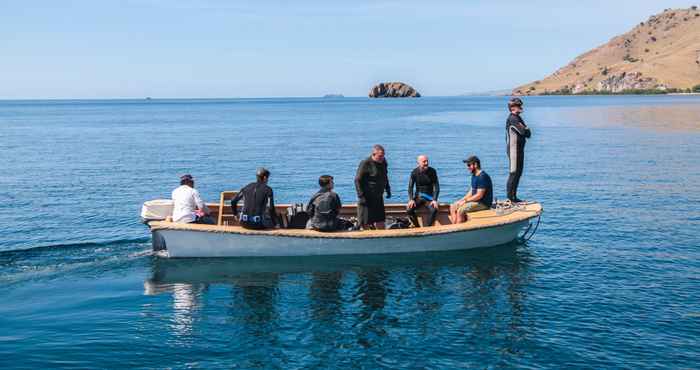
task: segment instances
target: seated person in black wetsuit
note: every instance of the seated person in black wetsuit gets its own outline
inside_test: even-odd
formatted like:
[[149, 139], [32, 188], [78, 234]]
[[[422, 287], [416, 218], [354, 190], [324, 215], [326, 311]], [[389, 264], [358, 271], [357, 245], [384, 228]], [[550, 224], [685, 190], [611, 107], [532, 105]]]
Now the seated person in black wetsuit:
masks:
[[231, 201], [232, 213], [238, 216], [237, 204], [242, 197], [245, 201], [239, 218], [241, 227], [252, 229], [263, 229], [273, 227], [277, 225], [277, 217], [274, 204], [273, 191], [267, 184], [270, 174], [268, 170], [264, 168], [258, 168], [256, 175], [257, 181], [249, 184], [242, 188], [238, 193]]
[[333, 177], [328, 175], [324, 175], [319, 178], [319, 184], [321, 188], [310, 200], [307, 207], [307, 211], [309, 218], [306, 228], [321, 231], [335, 231], [339, 229], [339, 221], [338, 216], [342, 206], [339, 196], [332, 190], [334, 186]]
[[[417, 157], [417, 167], [412, 171], [409, 182], [408, 189], [409, 201], [407, 205], [407, 213], [414, 227], [419, 227], [416, 211], [419, 207], [426, 207], [429, 212], [429, 218], [426, 226], [432, 226], [438, 213], [439, 207], [437, 199], [440, 191], [438, 178], [435, 169], [429, 166], [429, 161], [427, 155], [421, 155]], [[415, 194], [413, 189], [415, 184], [416, 190]]]

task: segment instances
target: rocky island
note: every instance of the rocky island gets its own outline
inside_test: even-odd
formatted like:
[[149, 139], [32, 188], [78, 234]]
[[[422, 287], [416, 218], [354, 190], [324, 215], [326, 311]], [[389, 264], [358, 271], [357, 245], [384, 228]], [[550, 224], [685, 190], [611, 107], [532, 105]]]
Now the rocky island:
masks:
[[370, 90], [369, 95], [370, 98], [384, 98], [382, 97], [391, 98], [418, 97], [422, 96], [414, 88], [407, 84], [400, 82], [387, 82], [383, 83], [380, 83], [376, 85]]
[[584, 94], [667, 93], [690, 92], [700, 92], [700, 11], [696, 5], [686, 9], [667, 9], [639, 24], [627, 33], [613, 38], [609, 42], [581, 55], [546, 78], [513, 89], [513, 95]]

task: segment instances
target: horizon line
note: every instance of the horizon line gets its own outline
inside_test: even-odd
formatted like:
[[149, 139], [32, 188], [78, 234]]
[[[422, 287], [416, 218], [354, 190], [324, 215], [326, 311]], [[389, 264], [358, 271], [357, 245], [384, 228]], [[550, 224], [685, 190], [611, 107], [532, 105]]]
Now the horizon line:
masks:
[[[347, 98], [354, 99], [362, 98], [374, 100], [381, 100], [385, 99], [392, 100], [404, 100], [421, 99], [419, 98], [371, 98], [367, 96], [344, 96], [340, 97], [308, 96], [275, 96], [253, 97], [115, 97], [93, 98], [0, 98], [0, 102], [17, 101], [92, 101], [115, 100], [142, 100], [146, 101], [151, 100], [246, 100], [269, 99], [319, 99], [338, 100]], [[458, 97], [488, 97], [509, 96], [512, 94], [472, 94], [466, 93], [455, 95], [422, 95], [421, 98], [435, 98]]]

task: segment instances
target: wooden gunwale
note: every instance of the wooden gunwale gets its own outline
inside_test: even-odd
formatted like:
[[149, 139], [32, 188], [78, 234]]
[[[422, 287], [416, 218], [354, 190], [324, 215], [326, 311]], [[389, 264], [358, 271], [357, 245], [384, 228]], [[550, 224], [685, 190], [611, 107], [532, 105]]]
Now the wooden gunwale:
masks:
[[[543, 210], [539, 203], [531, 203], [520, 209], [501, 215], [496, 215], [494, 209], [471, 213], [469, 221], [461, 224], [450, 224], [416, 228], [402, 229], [329, 232], [320, 232], [312, 230], [298, 229], [280, 229], [252, 230], [237, 226], [224, 226], [177, 223], [162, 221], [149, 221], [150, 230], [174, 230], [237, 234], [244, 235], [328, 239], [363, 239], [409, 237], [420, 237], [491, 228], [523, 221], [539, 216]], [[357, 209], [355, 205], [343, 206], [341, 215], [346, 214], [351, 210]], [[440, 215], [443, 219], [450, 206], [440, 205]], [[391, 204], [386, 206], [391, 210], [399, 208], [406, 210], [404, 205]], [[286, 209], [287, 205], [279, 205], [278, 209]]]

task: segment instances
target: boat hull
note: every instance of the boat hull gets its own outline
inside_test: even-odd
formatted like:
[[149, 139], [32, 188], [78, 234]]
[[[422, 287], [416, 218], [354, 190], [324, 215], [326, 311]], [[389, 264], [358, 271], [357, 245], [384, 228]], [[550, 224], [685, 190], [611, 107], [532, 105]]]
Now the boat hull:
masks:
[[215, 232], [195, 230], [161, 229], [153, 230], [154, 250], [165, 250], [168, 257], [232, 257], [297, 256], [403, 253], [418, 252], [459, 250], [494, 246], [508, 243], [516, 239], [519, 233], [529, 224], [529, 219], [490, 227], [435, 234], [400, 236], [385, 238], [349, 238], [303, 237]]

